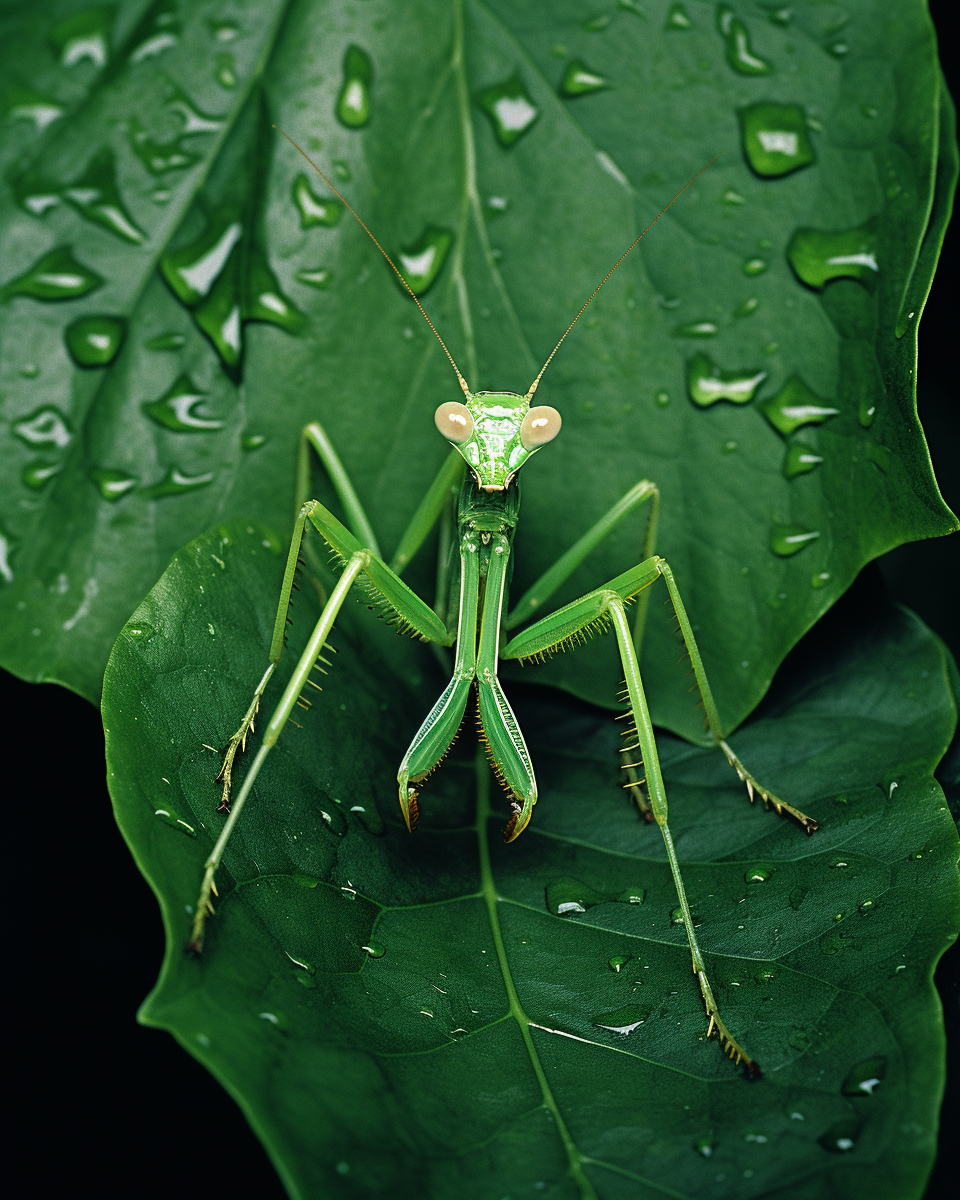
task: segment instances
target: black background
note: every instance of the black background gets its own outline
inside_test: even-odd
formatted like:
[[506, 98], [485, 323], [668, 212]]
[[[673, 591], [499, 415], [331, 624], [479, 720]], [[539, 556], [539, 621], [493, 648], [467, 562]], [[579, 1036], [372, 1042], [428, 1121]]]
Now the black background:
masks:
[[[285, 1192], [238, 1108], [214, 1080], [166, 1034], [136, 1025], [136, 1009], [154, 984], [164, 950], [158, 907], [116, 829], [104, 780], [103, 735], [98, 711], [84, 700], [53, 685], [30, 685], [0, 672], [9, 787], [5, 817], [7, 1058], [7, 1183], [15, 1200], [128, 1200], [197, 1200], [227, 1196], [234, 1200], [283, 1200]], [[954, 511], [960, 511], [960, 445], [955, 362], [957, 233], [949, 235], [920, 329], [919, 406], [941, 490]], [[864, 597], [887, 586], [894, 597], [913, 607], [960, 655], [956, 610], [960, 591], [960, 542], [953, 538], [905, 545], [865, 570], [855, 586]], [[941, 1154], [925, 1200], [945, 1200], [956, 1195], [960, 1093], [960, 945], [945, 954], [937, 972], [950, 1041], [947, 1094], [941, 1125]], [[958, 742], [938, 773], [958, 814]], [[943, 47], [947, 47], [946, 14], [956, 11], [956, 0], [930, 0]], [[955, 56], [944, 55], [951, 92], [957, 97]]]

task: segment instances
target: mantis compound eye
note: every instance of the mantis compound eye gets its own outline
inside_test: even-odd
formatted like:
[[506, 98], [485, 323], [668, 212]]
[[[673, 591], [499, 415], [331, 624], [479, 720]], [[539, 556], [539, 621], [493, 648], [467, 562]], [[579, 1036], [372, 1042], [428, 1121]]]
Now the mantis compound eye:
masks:
[[521, 442], [525, 449], [532, 450], [553, 440], [559, 432], [562, 424], [561, 416], [557, 410], [549, 406], [537, 406], [530, 409], [522, 423], [520, 433]]
[[468, 409], [464, 404], [457, 402], [449, 402], [442, 404], [435, 412], [435, 423], [440, 433], [447, 439], [456, 444], [465, 444], [471, 437], [474, 430], [474, 421]]

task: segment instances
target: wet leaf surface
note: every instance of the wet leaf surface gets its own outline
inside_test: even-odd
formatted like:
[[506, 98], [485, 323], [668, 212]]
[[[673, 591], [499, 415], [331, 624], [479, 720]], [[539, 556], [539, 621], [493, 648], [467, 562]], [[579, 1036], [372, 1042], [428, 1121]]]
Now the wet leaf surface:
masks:
[[[561, 349], [537, 396], [563, 413], [564, 435], [527, 470], [516, 585], [521, 590], [640, 477], [654, 478], [664, 493], [659, 548], [672, 564], [691, 611], [725, 724], [733, 728], [759, 701], [785, 652], [846, 587], [864, 562], [896, 544], [953, 528], [934, 484], [914, 405], [916, 327], [940, 245], [955, 173], [951, 107], [942, 87], [924, 4], [793, 5], [783, 20], [749, 5], [625, 5], [585, 18], [579, 5], [421, 4], [414, 10], [292, 0], [195, 7], [162, 0], [139, 6], [34, 5], [7, 16], [2, 199], [5, 417], [12, 435], [2, 468], [3, 661], [28, 679], [55, 678], [95, 700], [109, 645], [179, 547], [218, 520], [243, 516], [285, 531], [292, 517], [296, 436], [311, 418], [329, 429], [385, 546], [392, 548], [446, 452], [430, 418], [457, 389], [439, 347], [363, 233], [271, 125], [279, 124], [314, 154], [390, 251], [406, 255], [428, 308], [472, 385], [523, 390], [607, 267], [694, 174], [721, 153], [625, 262]], [[700, 733], [665, 612], [654, 604], [644, 663], [655, 719], [690, 738]], [[540, 676], [598, 704], [612, 704], [619, 671], [607, 647], [554, 661]], [[573, 577], [559, 602], [621, 571], [639, 555], [640, 529], [623, 529]], [[427, 554], [410, 581], [429, 588]], [[807, 406], [830, 417], [771, 416]], [[312, 488], [326, 502], [330, 487], [318, 474]]]
[[[402, 826], [392, 781], [408, 740], [443, 683], [443, 671], [424, 647], [400, 638], [395, 660], [380, 653], [393, 634], [352, 601], [333, 640], [337, 655], [311, 710], [285, 731], [261, 775], [219, 872], [219, 900], [201, 959], [183, 955], [203, 863], [218, 829], [217, 753], [234, 729], [265, 664], [284, 554], [278, 537], [259, 526], [230, 525], [185, 547], [124, 629], [107, 669], [104, 697], [109, 779], [120, 827], [163, 906], [168, 956], [142, 1019], [169, 1030], [236, 1095], [295, 1197], [583, 1197], [920, 1196], [933, 1151], [944, 1047], [931, 967], [958, 927], [957, 834], [932, 772], [954, 730], [956, 709], [943, 645], [905, 609], [842, 604], [791, 658], [760, 711], [732, 740], [754, 774], [822, 821], [814, 837], [750, 805], [721, 755], [663, 734], [659, 740], [678, 854], [722, 1014], [763, 1066], [765, 1078], [751, 1084], [709, 1041], [658, 830], [642, 822], [618, 785], [619, 727], [608, 714], [539, 688], [523, 689], [516, 706], [541, 780], [532, 826], [511, 846], [498, 840], [506, 809], [474, 764], [470, 734], [423, 791], [421, 828], [411, 837]], [[319, 611], [308, 583], [297, 595], [290, 650], [297, 653]], [[277, 699], [288, 658], [269, 686], [262, 721]]]

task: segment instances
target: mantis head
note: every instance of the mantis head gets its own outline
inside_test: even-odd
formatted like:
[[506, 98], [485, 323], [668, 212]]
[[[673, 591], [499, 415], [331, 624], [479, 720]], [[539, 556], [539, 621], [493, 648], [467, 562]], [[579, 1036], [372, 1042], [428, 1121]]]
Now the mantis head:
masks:
[[438, 408], [435, 415], [437, 428], [456, 448], [473, 471], [479, 486], [486, 491], [504, 491], [523, 463], [538, 449], [556, 436], [561, 426], [561, 415], [551, 406], [530, 406], [530, 396], [506, 392], [471, 392], [465, 390], [466, 403], [448, 402]]

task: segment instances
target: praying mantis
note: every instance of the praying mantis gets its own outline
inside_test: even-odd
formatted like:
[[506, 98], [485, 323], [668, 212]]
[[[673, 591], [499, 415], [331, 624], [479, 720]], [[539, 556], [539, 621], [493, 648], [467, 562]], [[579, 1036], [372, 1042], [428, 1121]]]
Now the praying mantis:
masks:
[[[506, 607], [520, 503], [518, 473], [527, 460], [561, 433], [562, 417], [553, 407], [531, 404], [544, 373], [590, 302], [651, 227], [703, 172], [698, 172], [620, 256], [570, 322], [526, 393], [471, 390], [444, 341], [402, 273], [344, 196], [298, 145], [285, 135], [358, 221], [397, 276], [437, 338], [455, 374], [464, 399], [443, 402], [435, 412], [436, 427], [452, 448], [388, 563], [382, 555], [371, 524], [331, 442], [319, 422], [310, 422], [301, 435], [298, 472], [298, 511], [285, 568], [267, 666], [241, 722], [223, 753], [221, 811], [229, 814], [206, 862], [187, 950], [201, 952], [220, 861], [259, 772], [317, 666], [341, 608], [355, 584], [400, 632], [454, 651], [452, 677], [417, 732], [400, 765], [397, 778], [399, 802], [407, 828], [412, 832], [419, 821], [419, 790], [447, 754], [462, 725], [469, 700], [474, 696], [480, 737], [492, 770], [509, 798], [510, 813], [503, 837], [510, 843], [529, 825], [538, 796], [534, 769], [522, 732], [497, 675], [499, 660], [539, 661], [559, 650], [574, 649], [613, 628], [623, 669], [628, 728], [622, 755], [628, 790], [645, 818], [656, 823], [662, 835], [711, 1036], [716, 1031], [721, 1048], [753, 1078], [760, 1076], [759, 1066], [724, 1024], [707, 974], [668, 821], [668, 804], [639, 666], [640, 646], [650, 588], [662, 579], [690, 660], [709, 734], [746, 787], [751, 802], [758, 794], [769, 809], [793, 819], [809, 835], [817, 830], [817, 822], [760, 784], [727, 743], [694, 634], [670, 566], [655, 550], [660, 494], [654, 482], [641, 479], [532, 585], [511, 610]], [[263, 693], [281, 658], [288, 612], [305, 533], [310, 526], [318, 532], [342, 570], [263, 734], [261, 744], [235, 796], [232, 780], [236, 757], [251, 736]], [[523, 629], [599, 543], [630, 514], [648, 504], [641, 562]], [[455, 537], [442, 538], [436, 605], [432, 609], [401, 580], [401, 572], [445, 513], [455, 492]], [[307, 499], [311, 451], [327, 472], [344, 510], [346, 525], [315, 499]], [[632, 625], [626, 610], [634, 603], [637, 613]]]

